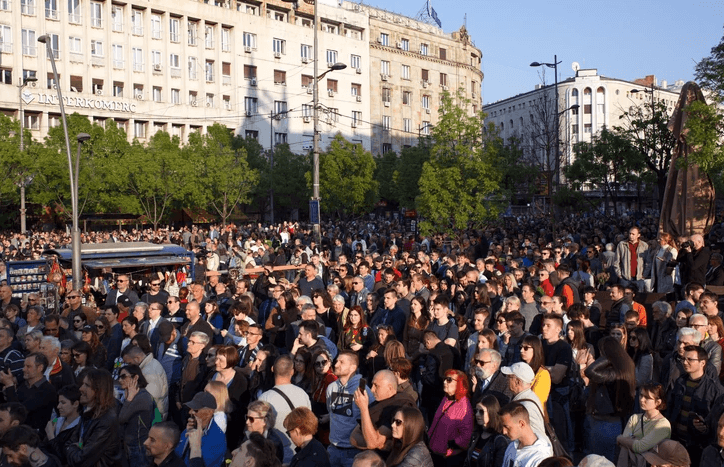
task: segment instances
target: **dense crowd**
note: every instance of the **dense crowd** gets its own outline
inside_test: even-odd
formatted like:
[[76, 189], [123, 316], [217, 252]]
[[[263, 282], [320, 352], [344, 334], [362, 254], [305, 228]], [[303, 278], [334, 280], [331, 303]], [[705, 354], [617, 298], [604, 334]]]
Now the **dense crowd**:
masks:
[[[655, 465], [720, 467], [724, 461], [723, 323], [718, 294], [724, 284], [721, 248], [724, 231], [718, 224], [709, 235], [678, 238], [657, 231], [655, 217], [584, 217], [553, 223], [545, 219], [508, 219], [496, 227], [428, 237], [408, 234], [395, 221], [363, 221], [323, 225], [320, 243], [300, 224], [193, 227], [83, 233], [83, 243], [142, 241], [180, 244], [196, 253], [195, 275], [188, 268], [111, 272], [77, 290], [63, 290], [57, 314], [43, 308], [36, 293], [19, 300], [0, 262], [0, 464], [42, 466], [299, 466], [374, 466], [564, 467], [574, 465], [633, 467]], [[44, 251], [68, 246], [70, 239], [64, 232], [0, 235], [3, 262], [41, 258]]]

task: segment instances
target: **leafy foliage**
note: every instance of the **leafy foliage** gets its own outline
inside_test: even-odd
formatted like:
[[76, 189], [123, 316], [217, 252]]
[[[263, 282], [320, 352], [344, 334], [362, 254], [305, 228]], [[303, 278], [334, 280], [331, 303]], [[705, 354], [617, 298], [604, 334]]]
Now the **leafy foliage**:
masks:
[[704, 57], [695, 67], [695, 77], [701, 87], [712, 92], [712, 96], [716, 101], [720, 102], [724, 101], [724, 36], [719, 43], [711, 49], [711, 53], [708, 57]]
[[419, 184], [423, 166], [430, 158], [430, 147], [421, 140], [417, 146], [405, 148], [401, 151], [397, 167], [393, 175], [394, 197], [401, 207], [413, 208], [420, 193]]
[[481, 130], [482, 114], [472, 115], [468, 114], [469, 102], [459, 90], [456, 101], [447, 93], [443, 94], [439, 120], [432, 132], [433, 143], [430, 152], [430, 160], [424, 163], [420, 180], [420, 194], [417, 200], [418, 209], [424, 220], [419, 224], [423, 232], [451, 232], [457, 229], [465, 229], [471, 224], [478, 224], [497, 214], [499, 200], [492, 197], [499, 191], [500, 172], [496, 165], [498, 147], [485, 141]]

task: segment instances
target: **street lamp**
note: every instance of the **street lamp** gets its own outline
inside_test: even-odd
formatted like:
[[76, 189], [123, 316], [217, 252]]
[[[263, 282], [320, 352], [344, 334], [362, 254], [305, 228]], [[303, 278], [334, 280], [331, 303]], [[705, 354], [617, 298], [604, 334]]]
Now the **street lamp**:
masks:
[[78, 213], [77, 182], [74, 178], [73, 166], [64, 103], [63, 103], [61, 87], [55, 61], [54, 53], [51, 47], [51, 41], [49, 36], [46, 34], [38, 37], [37, 41], [46, 45], [47, 54], [51, 62], [58, 98], [62, 121], [68, 162], [71, 197], [73, 216], [72, 241], [72, 260], [73, 282], [73, 289], [78, 291], [81, 287], [80, 262], [80, 233], [78, 229]]
[[643, 92], [651, 95], [651, 102], [652, 116], [654, 112], [654, 94], [655, 90], [654, 86], [654, 82], [652, 80], [651, 88], [650, 90], [645, 88], [641, 90], [637, 89], [633, 89], [629, 91], [632, 94], [636, 94], [640, 92]]
[[[318, 85], [318, 81], [328, 73], [332, 71], [344, 69], [346, 65], [342, 63], [335, 63], [326, 71], [318, 76], [319, 70], [319, 49], [318, 38], [319, 22], [318, 1], [312, 0], [304, 0], [306, 3], [314, 5], [314, 41], [313, 45], [314, 63], [313, 73], [315, 78], [313, 84], [313, 193], [310, 205], [310, 215], [313, 225], [314, 238], [317, 245], [321, 245], [320, 218], [319, 205], [320, 201], [319, 184], [319, 141], [318, 122], [319, 118], [318, 111], [319, 102]], [[287, 3], [293, 3], [296, 9], [299, 0], [281, 0]]]
[[559, 168], [560, 160], [560, 150], [559, 146], [560, 142], [559, 140], [560, 134], [560, 125], [558, 109], [559, 99], [557, 73], [557, 65], [563, 62], [557, 61], [557, 55], [554, 55], [554, 59], [553, 63], [545, 63], [533, 62], [529, 65], [532, 67], [541, 67], [543, 66], [554, 69], [555, 91], [556, 126], [556, 147], [555, 151], [556, 159], [556, 178], [557, 184], [560, 180], [560, 166]]
[[[19, 147], [20, 153], [24, 153], [24, 139], [23, 135], [24, 125], [24, 115], [22, 91], [27, 84], [32, 82], [36, 82], [38, 78], [32, 77], [20, 78], [18, 87], [19, 91], [19, 109], [20, 131], [20, 140]], [[23, 177], [18, 183], [20, 187], [21, 195], [20, 220], [21, 220], [21, 233], [26, 233], [26, 220], [25, 197], [25, 188], [32, 180], [32, 176], [27, 177]]]
[[79, 226], [78, 203], [78, 193], [79, 171], [81, 148], [84, 142], [90, 140], [91, 136], [86, 133], [79, 133], [76, 137], [78, 143], [75, 166], [73, 167], [75, 184], [71, 187], [72, 193], [72, 198], [75, 202], [72, 218], [73, 225], [72, 236], [72, 255], [73, 285], [75, 291], [81, 289], [81, 243]]

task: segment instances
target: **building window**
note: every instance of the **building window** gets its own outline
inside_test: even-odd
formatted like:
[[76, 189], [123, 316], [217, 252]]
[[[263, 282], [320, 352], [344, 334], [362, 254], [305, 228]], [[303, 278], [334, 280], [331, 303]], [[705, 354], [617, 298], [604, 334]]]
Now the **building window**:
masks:
[[36, 34], [34, 30], [22, 29], [22, 51], [23, 55], [36, 56]]
[[352, 122], [354, 127], [358, 127], [361, 125], [362, 121], [362, 112], [357, 111], [353, 111], [352, 114]]
[[5, 84], [11, 85], [15, 83], [13, 83], [12, 74], [12, 70], [10, 69], [0, 69], [0, 83]]
[[409, 39], [402, 38], [400, 43], [402, 51], [409, 51]]
[[252, 65], [244, 65], [244, 79], [251, 80], [256, 80], [257, 76], [257, 67]]
[[402, 79], [410, 80], [410, 66], [406, 65], [402, 65], [401, 68]]
[[180, 58], [178, 54], [173, 54], [172, 52], [169, 57], [169, 66], [170, 68], [179, 69], [180, 67]]
[[245, 138], [250, 139], [257, 140], [258, 142], [259, 136], [259, 132], [256, 130], [245, 130]]
[[170, 18], [169, 23], [169, 38], [172, 43], [176, 43], [180, 42], [180, 20], [177, 18]]
[[439, 58], [442, 60], [446, 60], [446, 49], [441, 47], [439, 49]]
[[423, 95], [422, 98], [422, 107], [427, 110], [428, 109], [430, 109], [430, 96], [426, 95]]
[[226, 85], [230, 85], [231, 83], [231, 63], [227, 62], [222, 62], [222, 84]]
[[326, 53], [328, 66], [330, 66], [338, 62], [338, 52], [335, 50], [327, 50]]
[[301, 48], [300, 53], [302, 59], [305, 60], [309, 61], [313, 60], [314, 55], [313, 54], [313, 47], [309, 45], [305, 44], [301, 44]]
[[412, 120], [410, 119], [405, 118], [404, 120], [403, 118], [403, 128], [404, 132], [410, 133], [412, 130]]
[[12, 31], [10, 26], [6, 25], [0, 25], [0, 51], [7, 53], [12, 53]]
[[195, 46], [197, 45], [198, 31], [198, 23], [194, 21], [189, 21], [187, 27], [188, 45]]
[[277, 115], [281, 115], [286, 114], [287, 110], [287, 102], [285, 101], [274, 101], [274, 113]]
[[158, 14], [151, 14], [151, 37], [154, 39], [162, 39], [162, 27], [161, 16]]
[[162, 102], [162, 89], [163, 88], [154, 86], [152, 89], [152, 97], [154, 102]]
[[347, 28], [345, 33], [348, 38], [351, 38], [357, 40], [362, 40], [362, 31], [356, 30], [358, 29]]
[[92, 40], [91, 43], [91, 55], [95, 57], [102, 57], [104, 56], [104, 52], [103, 41], [96, 40]]
[[257, 47], [257, 38], [256, 34], [251, 33], [247, 32], [243, 32], [243, 44], [245, 48], [248, 47], [252, 49], [256, 49]]
[[286, 22], [286, 14], [282, 12], [274, 11], [272, 11], [273, 19], [277, 21], [284, 22]]
[[211, 108], [215, 107], [215, 98], [214, 94], [207, 93], [206, 96], [206, 107]]
[[428, 44], [422, 43], [420, 45], [420, 54], [423, 55], [427, 56], [428, 54]]
[[113, 62], [113, 67], [117, 69], [124, 69], [124, 61], [123, 46], [119, 44], [112, 44]]
[[275, 136], [274, 141], [275, 139], [275, 145], [284, 144], [288, 143], [287, 142], [287, 133], [285, 133], [275, 132]]
[[328, 92], [331, 92], [336, 94], [338, 90], [338, 81], [333, 79], [331, 79], [327, 78], [327, 88]]
[[124, 83], [115, 81], [113, 83], [113, 96], [116, 97], [123, 97]]
[[189, 104], [192, 106], [197, 106], [197, 92], [195, 91], [189, 91]]
[[34, 16], [36, 15], [36, 5], [35, 0], [21, 0], [20, 5], [21, 3], [21, 12], [23, 15]]
[[590, 134], [591, 132], [592, 134], [592, 124], [588, 123], [589, 124], [584, 124], [584, 133]]
[[141, 48], [137, 48], [133, 47], [132, 50], [133, 66], [133, 70], [137, 72], [143, 72], [145, 69], [143, 51]]
[[380, 44], [385, 46], [389, 46], [389, 34], [385, 33], [381, 33], [380, 36]]
[[[46, 19], [54, 20], [58, 20], [58, 7], [57, 0], [45, 0], [45, 15]], [[7, 10], [9, 9], [10, 1], [8, 0], [0, 1], [0, 9]], [[7, 6], [7, 8], [2, 8], [3, 6]]]
[[309, 75], [302, 75], [301, 78], [301, 84], [303, 88], [309, 88], [309, 89], [313, 88], [314, 80], [313, 76]]
[[113, 32], [123, 32], [123, 7], [119, 6], [113, 6], [111, 14], [112, 24], [112, 28]]
[[354, 96], [361, 96], [361, 84], [352, 83], [351, 86], [351, 95]]
[[439, 77], [440, 79], [440, 85], [443, 86], [447, 86], [447, 74], [443, 73], [440, 73]]
[[402, 94], [402, 101], [403, 105], [409, 105], [411, 104], [412, 96], [412, 92], [410, 91], [403, 91]]
[[274, 83], [275, 85], [279, 85], [286, 86], [286, 72], [282, 70], [274, 70]]
[[351, 68], [356, 69], [361, 69], [361, 57], [353, 54], [350, 58], [350, 64]]
[[205, 48], [209, 49], [213, 49], [214, 47], [214, 37], [215, 33], [214, 28], [213, 26], [207, 26], [209, 25], [205, 26]]
[[592, 105], [590, 104], [584, 104], [584, 114], [589, 115], [592, 113]]
[[134, 121], [134, 137], [137, 138], [145, 138], [146, 136], [146, 130], [147, 122], [138, 121]]
[[423, 121], [421, 127], [421, 134], [424, 135], [429, 135], [430, 133], [430, 126], [431, 126], [429, 121]]
[[90, 6], [91, 12], [91, 27], [98, 28], [102, 28], [102, 18], [103, 4], [99, 2], [91, 2]]
[[82, 43], [81, 38], [77, 37], [69, 37], [69, 52], [71, 53], [78, 54], [82, 54]]
[[24, 123], [24, 127], [31, 130], [40, 130], [40, 114], [25, 113], [24, 115], [25, 119]]
[[391, 126], [391, 117], [389, 116], [383, 116], [382, 118], [383, 130], [388, 131], [390, 130]]
[[221, 41], [221, 45], [222, 51], [227, 52], [231, 51], [230, 50], [230, 42], [231, 44], [230, 36], [231, 32], [229, 28], [222, 28]]
[[422, 69], [421, 72], [421, 77], [423, 82], [425, 82], [429, 83], [429, 70], [425, 69]]
[[285, 55], [286, 45], [286, 41], [282, 39], [274, 38], [273, 39], [273, 51], [275, 55]]
[[226, 96], [226, 95], [222, 97], [224, 109], [228, 110], [232, 110], [232, 107], [230, 98], [230, 96]]
[[180, 105], [181, 103], [180, 93], [180, 89], [172, 89], [171, 92], [171, 103], [174, 105]]
[[333, 34], [337, 34], [339, 33], [339, 29], [337, 25], [334, 25], [325, 23], [324, 25], [323, 23], [323, 31]]
[[390, 103], [391, 101], [391, 89], [389, 88], [382, 88], [382, 101], [385, 103]]
[[392, 152], [393, 148], [391, 143], [383, 143], [382, 146], [382, 153], [385, 154], [389, 152]]
[[381, 63], [381, 74], [389, 76], [390, 74], [390, 62], [388, 61], [382, 60]]
[[161, 56], [161, 51], [156, 50], [152, 50], [151, 54], [153, 71], [160, 71], [162, 63]]
[[188, 57], [188, 64], [189, 80], [196, 80], [197, 78], [197, 61], [196, 57]]
[[247, 116], [255, 115], [258, 111], [258, 101], [256, 97], [246, 97], [244, 98], [245, 106], [245, 111]]
[[302, 116], [305, 117], [312, 117], [313, 115], [313, 106], [310, 104], [303, 104], [302, 107]]
[[143, 11], [135, 9], [132, 9], [131, 17], [132, 29], [132, 34], [138, 36], [142, 36], [144, 32], [143, 29]]
[[214, 82], [214, 62], [209, 60], [208, 59], [205, 63], [205, 74], [206, 82]]

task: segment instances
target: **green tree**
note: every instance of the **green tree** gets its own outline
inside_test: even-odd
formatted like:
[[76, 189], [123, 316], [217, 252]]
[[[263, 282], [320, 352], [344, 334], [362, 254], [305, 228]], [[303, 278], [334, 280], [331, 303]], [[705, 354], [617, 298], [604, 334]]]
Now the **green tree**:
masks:
[[483, 114], [469, 115], [469, 100], [465, 99], [462, 92], [459, 91], [455, 102], [448, 93], [443, 93], [439, 120], [432, 132], [432, 143], [429, 161], [424, 163], [420, 180], [420, 194], [417, 200], [418, 211], [424, 219], [419, 225], [425, 234], [433, 232], [449, 232], [478, 224], [497, 215], [500, 205], [498, 196], [500, 177], [500, 172], [495, 165], [498, 149], [494, 144], [488, 144], [482, 132]]
[[379, 189], [377, 194], [379, 198], [394, 203], [398, 202], [397, 191], [394, 182], [394, 173], [398, 166], [399, 160], [397, 154], [393, 151], [388, 151], [387, 153], [375, 156], [375, 171], [374, 178], [378, 185]]
[[393, 184], [395, 191], [394, 197], [401, 206], [410, 209], [415, 207], [416, 200], [420, 193], [420, 180], [423, 166], [430, 158], [430, 147], [421, 141], [416, 146], [402, 149], [396, 169], [393, 175]]
[[241, 204], [249, 202], [251, 191], [259, 181], [259, 173], [248, 166], [245, 148], [234, 149], [231, 131], [221, 124], [217, 123], [208, 127], [206, 135], [195, 132], [189, 135], [189, 141], [183, 152], [185, 160], [191, 161], [192, 175], [195, 189], [191, 191], [193, 201], [217, 214], [221, 219], [223, 226], [227, 223], [234, 210]]
[[[338, 133], [331, 142], [328, 150], [320, 155], [320, 192], [321, 202], [320, 209], [327, 213], [335, 213], [339, 216], [368, 212], [372, 208], [374, 196], [377, 191], [377, 183], [374, 179], [375, 161], [371, 153], [367, 151], [359, 144], [351, 143]], [[312, 176], [311, 171], [305, 174], [308, 186], [312, 186]]]
[[[539, 185], [539, 178], [541, 174], [540, 166], [526, 157], [525, 153], [518, 138], [512, 137], [505, 141], [493, 133], [490, 137], [491, 143], [498, 146], [497, 165], [501, 171], [501, 177], [500, 188], [505, 197], [509, 199], [516, 197], [526, 200], [538, 191]], [[493, 131], [493, 128], [489, 128], [488, 131]]]
[[[124, 209], [129, 200], [123, 196], [121, 190], [125, 185], [123, 178], [125, 160], [130, 148], [125, 132], [116, 126], [112, 119], [107, 120], [105, 129], [97, 124], [91, 124], [86, 116], [75, 113], [67, 117], [69, 138], [71, 143], [71, 155], [75, 164], [77, 149], [76, 136], [80, 133], [88, 133], [92, 138], [82, 145], [79, 171], [78, 192], [79, 215], [85, 212], [106, 212]], [[33, 170], [36, 176], [30, 188], [28, 196], [32, 201], [47, 205], [55, 203], [62, 207], [64, 213], [69, 216], [71, 211], [71, 200], [68, 161], [62, 125], [50, 128], [43, 147], [35, 153]]]
[[620, 117], [624, 125], [613, 127], [616, 132], [628, 138], [636, 150], [640, 158], [640, 163], [646, 166], [647, 171], [644, 175], [649, 175], [657, 188], [656, 192], [659, 207], [662, 202], [672, 155], [675, 145], [675, 140], [673, 134], [668, 127], [669, 116], [667, 110], [666, 105], [660, 102], [653, 104], [649, 102], [641, 106], [632, 107], [629, 111], [624, 112]]
[[711, 91], [713, 99], [719, 102], [724, 101], [724, 36], [719, 43], [711, 49], [710, 55], [704, 58], [696, 64], [695, 71], [695, 77], [700, 86], [704, 89]]
[[[625, 136], [608, 130], [604, 128], [601, 133], [593, 138], [591, 142], [583, 142], [574, 146], [576, 157], [574, 162], [566, 168], [565, 174], [575, 190], [580, 190], [582, 184], [589, 183], [596, 185], [605, 193], [606, 199], [610, 198], [617, 207], [619, 189], [623, 184], [637, 180], [637, 174], [645, 168], [636, 149]], [[606, 202], [606, 207], [610, 203]]]
[[310, 156], [306, 154], [301, 155], [295, 154], [291, 151], [288, 144], [275, 145], [274, 165], [271, 171], [271, 183], [274, 188], [275, 211], [281, 213], [283, 218], [289, 218], [293, 209], [299, 208], [308, 209], [308, 202], [311, 192], [307, 186], [305, 178], [299, 175], [311, 170]]
[[132, 197], [139, 213], [144, 214], [153, 225], [155, 230], [174, 201], [183, 199], [189, 187], [188, 176], [184, 170], [184, 162], [181, 156], [180, 140], [177, 136], [172, 137], [166, 132], [156, 132], [146, 146], [135, 141], [130, 151], [133, 157], [129, 157], [127, 176], [128, 183], [127, 190]]

